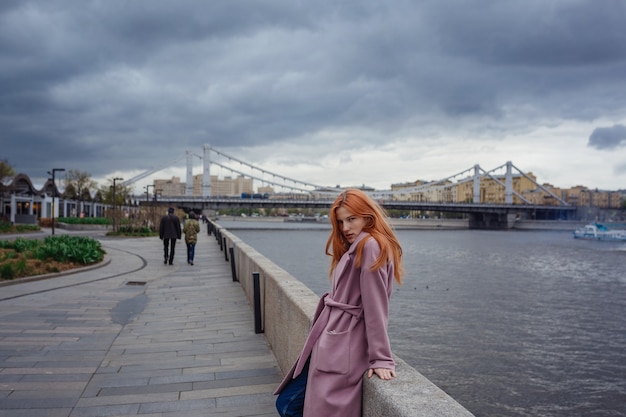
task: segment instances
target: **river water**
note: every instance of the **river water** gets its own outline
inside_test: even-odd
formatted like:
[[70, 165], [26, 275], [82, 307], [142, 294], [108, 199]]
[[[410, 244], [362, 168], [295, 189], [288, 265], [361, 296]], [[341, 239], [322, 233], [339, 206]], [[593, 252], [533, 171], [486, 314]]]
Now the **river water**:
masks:
[[[396, 287], [392, 298], [389, 332], [394, 352], [478, 417], [532, 416], [585, 417], [626, 416], [626, 243], [583, 241], [573, 239], [570, 232], [532, 231], [396, 230], [404, 251], [406, 274], [404, 285]], [[219, 221], [222, 225], [301, 281], [319, 295], [328, 290], [328, 259], [323, 253], [330, 226], [315, 224], [301, 228], [298, 224], [282, 223], [274, 224]]]

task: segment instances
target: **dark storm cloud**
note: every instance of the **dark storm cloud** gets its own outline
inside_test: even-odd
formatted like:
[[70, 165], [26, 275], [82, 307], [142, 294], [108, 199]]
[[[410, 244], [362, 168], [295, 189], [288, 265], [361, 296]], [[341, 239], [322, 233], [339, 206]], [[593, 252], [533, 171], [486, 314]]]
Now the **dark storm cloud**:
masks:
[[595, 128], [589, 138], [588, 146], [603, 150], [611, 150], [622, 146], [626, 146], [626, 126], [622, 125], [615, 125], [611, 127]]
[[532, 0], [521, 2], [488, 1], [454, 2], [454, 11], [443, 7], [431, 10], [433, 20], [438, 24], [438, 36], [444, 49], [478, 60], [499, 65], [533, 67], [551, 67], [621, 63], [626, 56], [626, 31], [620, 30], [626, 10], [624, 2], [617, 0], [611, 0], [600, 3], [592, 1], [552, 1]]
[[2, 2], [0, 9], [0, 158], [8, 158], [18, 171], [30, 173], [53, 164], [87, 171], [101, 176], [115, 170], [144, 169], [170, 161], [187, 149], [209, 143], [219, 148], [304, 141], [323, 132], [360, 130], [381, 133], [369, 136], [372, 146], [401, 133], [417, 136], [444, 135], [448, 129], [467, 130], [465, 123], [484, 124], [503, 131], [512, 127], [496, 125], [506, 118], [516, 126], [530, 126], [545, 119], [589, 120], [625, 114], [626, 32], [623, 27], [626, 5], [622, 0], [584, 1], [411, 1], [351, 0], [341, 1], [252, 1], [44, 0]]

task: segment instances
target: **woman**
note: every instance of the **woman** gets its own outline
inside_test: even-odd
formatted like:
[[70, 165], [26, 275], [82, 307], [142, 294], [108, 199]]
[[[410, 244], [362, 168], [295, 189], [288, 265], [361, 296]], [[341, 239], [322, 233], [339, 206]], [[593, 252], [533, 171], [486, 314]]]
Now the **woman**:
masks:
[[374, 373], [383, 380], [390, 380], [396, 376], [387, 330], [389, 302], [392, 292], [393, 279], [400, 285], [403, 273], [400, 245], [393, 231], [387, 222], [385, 212], [361, 190], [351, 189], [341, 193], [332, 205], [329, 216], [332, 224], [332, 231], [326, 245], [326, 254], [332, 258], [330, 270], [332, 285], [331, 292], [323, 295], [315, 313], [312, 327], [299, 358], [276, 391], [279, 396], [276, 403], [279, 414], [283, 417], [291, 416], [356, 417], [361, 416], [362, 389], [362, 377], [366, 370], [369, 379]]
[[195, 248], [197, 241], [197, 236], [200, 231], [200, 227], [194, 212], [190, 212], [188, 219], [184, 223], [183, 229], [185, 236], [185, 240], [187, 247], [187, 264], [194, 265]]

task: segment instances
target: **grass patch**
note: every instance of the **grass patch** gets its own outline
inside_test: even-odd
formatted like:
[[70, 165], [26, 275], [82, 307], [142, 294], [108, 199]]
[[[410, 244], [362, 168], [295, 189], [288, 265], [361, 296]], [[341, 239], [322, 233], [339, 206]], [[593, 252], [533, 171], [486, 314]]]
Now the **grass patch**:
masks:
[[61, 217], [55, 220], [60, 223], [71, 224], [96, 225], [110, 225], [111, 223], [110, 219], [103, 217], [82, 217], [84, 218], [76, 217]]
[[117, 232], [110, 231], [105, 234], [108, 236], [116, 236], [139, 237], [147, 237], [158, 236], [158, 231], [154, 231], [149, 227], [125, 226], [120, 226]]
[[31, 225], [21, 224], [15, 225], [9, 222], [5, 221], [0, 221], [0, 234], [14, 234], [19, 233], [34, 232], [42, 229], [37, 225]]

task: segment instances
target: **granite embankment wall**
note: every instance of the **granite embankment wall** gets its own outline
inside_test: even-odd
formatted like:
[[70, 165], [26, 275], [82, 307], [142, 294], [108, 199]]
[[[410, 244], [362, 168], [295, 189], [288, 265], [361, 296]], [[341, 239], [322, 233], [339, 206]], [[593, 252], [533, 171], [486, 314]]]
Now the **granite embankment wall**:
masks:
[[[469, 219], [437, 219], [433, 218], [423, 219], [403, 219], [393, 218], [389, 221], [396, 230], [414, 229], [417, 230], [452, 230], [469, 229]], [[511, 230], [573, 231], [577, 228], [585, 226], [588, 222], [584, 221], [539, 220], [516, 220], [512, 225]], [[224, 216], [219, 219], [230, 221], [236, 221], [244, 224], [248, 222], [253, 223], [265, 222], [269, 224], [276, 223], [282, 223], [286, 220], [282, 218], [264, 217], [252, 217], [244, 218], [240, 217]], [[330, 224], [326, 223], [330, 229]]]
[[[305, 341], [319, 297], [311, 290], [295, 278], [228, 231], [212, 222], [217, 242], [222, 247], [225, 257], [233, 267], [235, 278], [240, 282], [251, 306], [254, 306], [254, 284], [253, 273], [259, 273], [260, 307], [262, 328], [283, 373], [287, 372], [297, 357]], [[471, 413], [396, 355], [398, 377], [391, 381], [364, 378], [364, 417], [384, 416], [389, 417], [471, 417]]]

